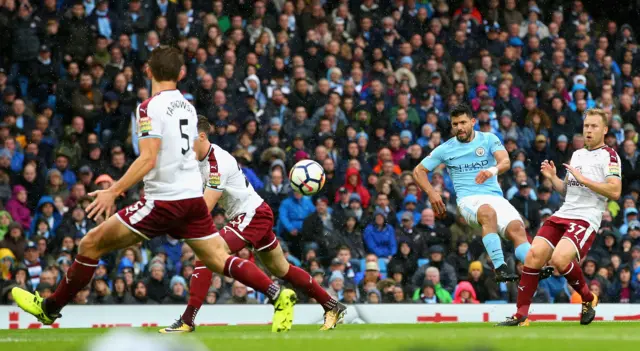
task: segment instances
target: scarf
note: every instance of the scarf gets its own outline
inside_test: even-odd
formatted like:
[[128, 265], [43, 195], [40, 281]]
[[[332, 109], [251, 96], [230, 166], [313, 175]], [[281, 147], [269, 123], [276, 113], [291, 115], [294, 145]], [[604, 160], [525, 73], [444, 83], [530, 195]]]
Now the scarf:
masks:
[[96, 14], [98, 18], [97, 22], [98, 26], [99, 33], [104, 36], [108, 38], [111, 38], [112, 33], [112, 29], [110, 20], [108, 16], [108, 12], [104, 11], [96, 10]]

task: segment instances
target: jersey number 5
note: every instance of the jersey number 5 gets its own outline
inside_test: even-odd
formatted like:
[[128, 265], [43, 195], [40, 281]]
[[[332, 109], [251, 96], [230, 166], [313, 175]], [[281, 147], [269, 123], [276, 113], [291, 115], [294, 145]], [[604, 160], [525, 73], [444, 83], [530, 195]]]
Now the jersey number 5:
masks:
[[180, 131], [181, 135], [181, 138], [185, 140], [186, 144], [186, 148], [183, 147], [181, 150], [183, 155], [185, 155], [189, 150], [190, 149], [189, 140], [188, 134], [184, 133], [183, 126], [188, 126], [188, 120], [186, 119], [180, 119], [179, 122]]

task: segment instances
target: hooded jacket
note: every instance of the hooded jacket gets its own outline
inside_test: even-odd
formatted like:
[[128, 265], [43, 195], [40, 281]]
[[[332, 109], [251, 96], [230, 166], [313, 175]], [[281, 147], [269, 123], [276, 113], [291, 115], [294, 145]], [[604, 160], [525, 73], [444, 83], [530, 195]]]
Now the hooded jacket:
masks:
[[[26, 203], [21, 203], [17, 198], [18, 193], [22, 191], [26, 191], [25, 187], [19, 185], [13, 186], [12, 196], [10, 200], [9, 199], [6, 205], [6, 208], [11, 218], [22, 226], [25, 230], [29, 230], [31, 226], [31, 212], [28, 207]], [[0, 239], [2, 239], [2, 235], [0, 235]]]
[[54, 206], [54, 202], [52, 196], [42, 196], [38, 202], [36, 212], [31, 223], [30, 228], [29, 236], [33, 235], [33, 234], [37, 229], [37, 224], [38, 220], [42, 218], [46, 220], [49, 224], [50, 229], [51, 233], [55, 233], [62, 221], [62, 217], [59, 212], [54, 209], [52, 216], [49, 218], [44, 217], [42, 210], [42, 206], [48, 203]]
[[[261, 109], [265, 108], [267, 101], [267, 99], [261, 89], [261, 85], [260, 80], [257, 75], [251, 75], [244, 79], [244, 86], [239, 89], [240, 92], [246, 94], [246, 95], [240, 97], [244, 100], [244, 96], [249, 95], [254, 96], [258, 104]], [[254, 81], [258, 87], [255, 91], [250, 88], [249, 83], [250, 81]]]
[[586, 96], [585, 95], [585, 99], [587, 103], [587, 109], [590, 109], [596, 107], [596, 104], [587, 88], [584, 84], [574, 84], [573, 88], [571, 93], [573, 100], [568, 104], [570, 109], [575, 112], [577, 111], [576, 100], [575, 96], [577, 91], [581, 90], [585, 92]]
[[310, 198], [304, 196], [300, 199], [296, 199], [291, 191], [291, 195], [281, 203], [279, 211], [279, 221], [282, 227], [287, 233], [295, 230], [300, 231], [302, 227], [305, 218], [315, 211], [315, 208]]
[[[364, 234], [363, 233], [365, 245], [368, 251], [375, 254], [379, 257], [385, 257], [393, 256], [397, 251], [397, 245], [394, 228], [386, 222], [386, 218], [382, 210], [379, 209], [375, 211], [372, 222], [365, 227]], [[380, 228], [375, 222], [375, 218], [379, 215], [383, 216], [385, 220], [382, 226]]]
[[[349, 193], [356, 193], [360, 196], [361, 202], [363, 208], [368, 208], [370, 200], [370, 195], [367, 189], [362, 185], [362, 181], [361, 174], [354, 168], [348, 168], [346, 172], [345, 178], [345, 182], [344, 186]], [[355, 186], [351, 185], [348, 180], [351, 175], [357, 175], [357, 185]], [[334, 202], [337, 203], [340, 201], [340, 195], [337, 191], [334, 198]]]
[[[402, 210], [397, 213], [396, 215], [398, 223], [402, 222], [401, 221], [401, 218], [404, 213], [408, 211], [406, 208], [407, 204], [413, 202], [411, 203], [417, 204], [417, 200], [416, 196], [412, 194], [407, 194], [403, 201]], [[413, 222], [414, 224], [418, 224], [420, 222], [421, 218], [421, 214], [416, 211], [412, 211], [414, 212], [411, 212], [413, 216]]]
[[[0, 240], [2, 240], [8, 231], [8, 225], [4, 226], [1, 223], [0, 226]], [[0, 211], [0, 219], [2, 219], [2, 217], [7, 216], [9, 220], [9, 223], [13, 222], [13, 219], [11, 215], [8, 211]]]
[[[477, 299], [475, 290], [471, 284], [467, 281], [462, 281], [457, 285], [455, 293], [453, 303], [456, 304], [467, 304], [469, 303], [474, 304], [478, 304], [479, 302]], [[463, 300], [461, 296], [463, 291], [469, 291], [472, 297], [468, 300]]]

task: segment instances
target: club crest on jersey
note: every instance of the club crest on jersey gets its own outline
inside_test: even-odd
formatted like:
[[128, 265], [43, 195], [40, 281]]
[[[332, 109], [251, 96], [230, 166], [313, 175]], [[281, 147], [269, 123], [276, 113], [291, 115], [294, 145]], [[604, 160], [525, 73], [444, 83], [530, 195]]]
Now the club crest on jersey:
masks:
[[483, 147], [479, 147], [475, 150], [475, 154], [479, 157], [481, 157], [485, 155], [485, 149]]
[[220, 185], [221, 182], [220, 177], [220, 173], [216, 172], [211, 172], [209, 178], [209, 185], [213, 187], [221, 186]]

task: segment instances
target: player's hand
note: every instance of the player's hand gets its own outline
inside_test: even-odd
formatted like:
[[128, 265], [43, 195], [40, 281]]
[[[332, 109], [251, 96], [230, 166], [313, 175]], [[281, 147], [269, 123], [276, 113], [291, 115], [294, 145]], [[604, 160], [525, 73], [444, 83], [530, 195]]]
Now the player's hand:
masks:
[[553, 178], [557, 173], [556, 167], [553, 161], [544, 160], [541, 165], [541, 172], [545, 178]]
[[583, 183], [585, 178], [584, 177], [578, 170], [570, 165], [565, 163], [566, 164], [563, 164], [567, 171], [571, 173], [576, 180], [577, 181], [582, 184]]
[[104, 190], [98, 190], [88, 194], [90, 196], [95, 197], [94, 201], [86, 208], [87, 215], [89, 219], [94, 219], [105, 213], [105, 218], [108, 218], [110, 216], [110, 212], [113, 205], [117, 196], [112, 190], [108, 189]]
[[488, 179], [494, 176], [493, 175], [493, 174], [487, 170], [481, 170], [477, 175], [475, 179], [477, 185], [478, 184], [482, 184]]
[[435, 213], [437, 217], [441, 217], [445, 215], [446, 213], [446, 207], [441, 197], [438, 193], [433, 193], [435, 194], [429, 194], [429, 200], [433, 210]]

